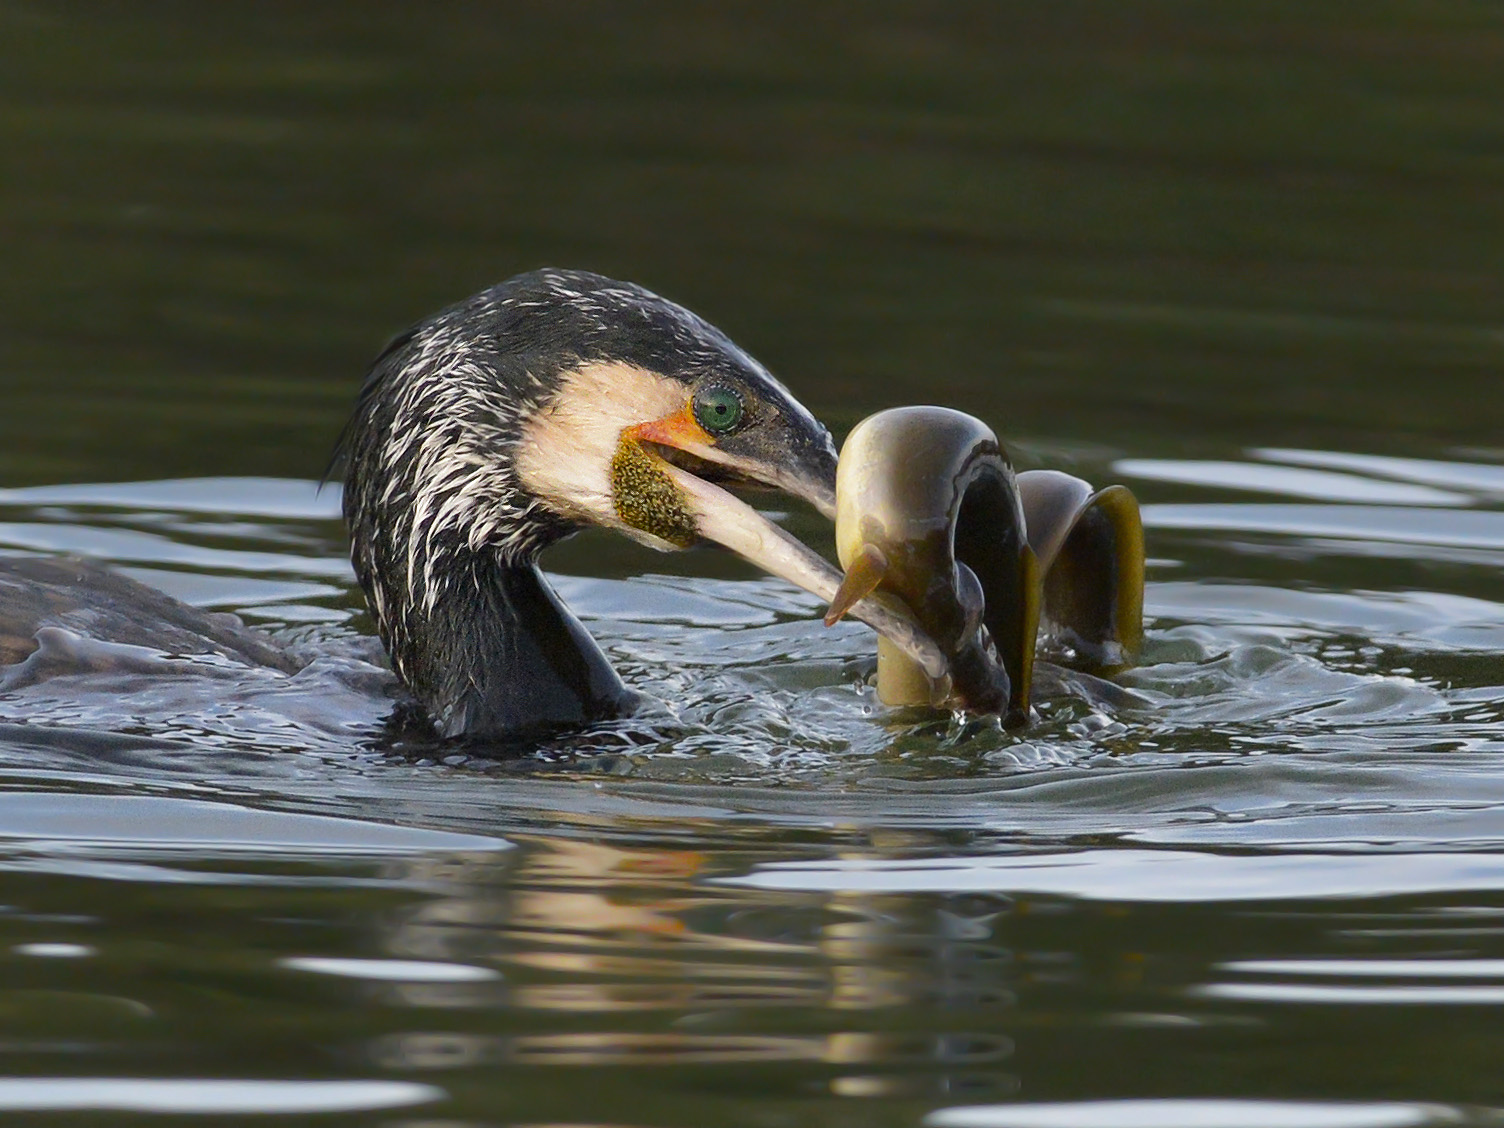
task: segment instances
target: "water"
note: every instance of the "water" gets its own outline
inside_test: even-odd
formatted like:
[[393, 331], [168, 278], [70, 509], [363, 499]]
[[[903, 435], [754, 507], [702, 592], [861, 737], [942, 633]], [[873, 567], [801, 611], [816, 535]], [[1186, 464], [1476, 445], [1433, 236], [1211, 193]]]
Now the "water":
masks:
[[[1491, 6], [1136, 5], [956, 8], [943, 18], [855, 7], [811, 28], [808, 9], [596, 11], [586, 27], [556, 14], [374, 5], [342, 10], [0, 6], [0, 193], [8, 269], [0, 275], [0, 551], [85, 553], [203, 608], [236, 612], [310, 660], [296, 676], [75, 640], [72, 653], [109, 670], [0, 684], [0, 1109], [7, 1123], [505, 1125], [929, 1125], [933, 1128], [1482, 1125], [1504, 1122], [1498, 1008], [1504, 997], [1504, 497], [1498, 133], [1504, 33]], [[387, 741], [390, 683], [345, 563], [336, 487], [315, 486], [365, 361], [392, 330], [473, 288], [546, 260], [635, 277], [701, 310], [764, 360], [838, 432], [881, 405], [939, 399], [982, 415], [1007, 437], [1018, 461], [1130, 484], [1144, 501], [1151, 560], [1145, 662], [1123, 679], [1152, 704], [1108, 711], [1056, 698], [1031, 730], [879, 707], [863, 680], [874, 644], [859, 624], [820, 627], [815, 600], [711, 552], [666, 557], [588, 533], [547, 558], [562, 592], [651, 710], [505, 759]], [[776, 519], [829, 552], [829, 529], [797, 509]]]

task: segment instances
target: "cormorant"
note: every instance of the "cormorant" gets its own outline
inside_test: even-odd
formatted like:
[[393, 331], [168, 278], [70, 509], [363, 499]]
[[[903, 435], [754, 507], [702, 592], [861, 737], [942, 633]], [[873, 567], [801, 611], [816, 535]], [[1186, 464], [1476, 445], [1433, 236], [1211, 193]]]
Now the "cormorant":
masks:
[[[699, 316], [638, 286], [580, 271], [546, 269], [514, 277], [427, 318], [391, 342], [372, 366], [335, 456], [345, 470], [343, 503], [354, 569], [395, 670], [441, 735], [497, 736], [606, 718], [631, 710], [635, 698], [538, 569], [542, 550], [589, 524], [611, 528], [659, 549], [680, 549], [702, 540], [715, 542], [829, 600], [842, 580], [835, 568], [720, 487], [733, 484], [771, 488], [805, 500], [828, 517], [835, 515], [836, 452], [829, 433], [764, 367]], [[936, 674], [944, 659], [904, 608], [877, 596], [852, 609]]]

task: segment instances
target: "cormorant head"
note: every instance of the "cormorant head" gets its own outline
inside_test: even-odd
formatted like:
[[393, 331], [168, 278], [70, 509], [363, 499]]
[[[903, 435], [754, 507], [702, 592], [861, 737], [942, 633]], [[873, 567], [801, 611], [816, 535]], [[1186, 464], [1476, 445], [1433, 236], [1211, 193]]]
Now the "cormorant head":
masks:
[[464, 560], [479, 556], [503, 563], [530, 563], [543, 547], [588, 524], [614, 528], [658, 548], [682, 548], [702, 539], [720, 542], [771, 571], [788, 575], [789, 538], [723, 489], [724, 485], [763, 485], [804, 499], [833, 516], [836, 452], [829, 434], [763, 367], [700, 317], [638, 286], [583, 272], [549, 269], [521, 275], [436, 314], [393, 341], [374, 363], [340, 447], [346, 466], [344, 509], [352, 534], [352, 561], [400, 672], [407, 638], [439, 601], [475, 580]]

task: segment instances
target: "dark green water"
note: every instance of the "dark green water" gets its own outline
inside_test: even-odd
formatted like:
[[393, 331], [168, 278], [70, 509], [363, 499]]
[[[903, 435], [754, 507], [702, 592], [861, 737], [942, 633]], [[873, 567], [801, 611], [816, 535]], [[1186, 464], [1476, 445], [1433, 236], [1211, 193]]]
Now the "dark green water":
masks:
[[[296, 677], [142, 653], [111, 673], [0, 682], [0, 1112], [6, 1124], [290, 1124], [1022, 1128], [1365, 1128], [1504, 1122], [1504, 314], [1504, 9], [1482, 2], [616, 6], [0, 3], [0, 550], [87, 553], [204, 607], [237, 611], [312, 658]], [[413, 763], [375, 748], [388, 687], [349, 576], [334, 490], [314, 491], [365, 364], [386, 337], [443, 303], [545, 262], [635, 279], [702, 312], [770, 366], [837, 433], [883, 405], [940, 401], [987, 418], [1027, 463], [1130, 484], [1145, 502], [1151, 564], [1145, 665], [1126, 677], [1156, 705], [1114, 715], [1056, 701], [1033, 731], [881, 710], [854, 672], [873, 650], [862, 627], [821, 628], [816, 601], [709, 552], [664, 557], [592, 534], [548, 558], [562, 591], [634, 686], [662, 702], [646, 719], [554, 742], [525, 764]], [[819, 520], [792, 512], [789, 528], [828, 549]]]

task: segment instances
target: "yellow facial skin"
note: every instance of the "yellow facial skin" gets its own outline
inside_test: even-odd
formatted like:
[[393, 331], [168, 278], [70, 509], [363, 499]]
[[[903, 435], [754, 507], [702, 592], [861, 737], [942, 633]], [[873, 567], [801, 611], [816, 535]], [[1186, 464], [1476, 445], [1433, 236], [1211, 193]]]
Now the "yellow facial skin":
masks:
[[646, 452], [640, 444], [624, 436], [619, 442], [610, 467], [611, 490], [616, 513], [625, 524], [642, 531], [677, 548], [687, 548], [697, 540], [698, 530], [694, 515], [686, 503], [683, 495], [663, 468], [664, 463]]
[[646, 442], [679, 449], [706, 450], [715, 440], [695, 420], [691, 403], [679, 411], [663, 418], [622, 428], [610, 467], [611, 498], [615, 512], [624, 524], [658, 539], [675, 548], [687, 548], [699, 538], [698, 523], [687, 499], [667, 470], [665, 461], [643, 447]]

